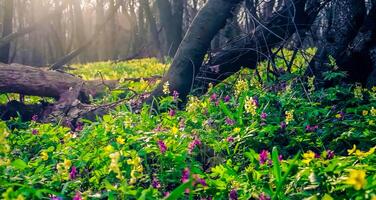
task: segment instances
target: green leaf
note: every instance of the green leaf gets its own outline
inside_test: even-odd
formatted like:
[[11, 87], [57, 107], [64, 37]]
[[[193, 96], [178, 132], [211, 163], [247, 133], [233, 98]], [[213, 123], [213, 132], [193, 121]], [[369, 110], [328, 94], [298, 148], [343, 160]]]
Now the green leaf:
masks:
[[224, 101], [220, 101], [219, 106], [221, 109], [227, 116], [233, 120], [234, 118], [234, 116], [230, 110], [227, 106], [227, 105], [222, 102]]
[[322, 199], [323, 200], [334, 200], [329, 194], [325, 194]]
[[236, 116], [238, 120], [240, 126], [244, 125], [243, 124], [243, 113], [245, 101], [244, 95], [242, 95], [239, 99], [239, 104], [240, 104], [237, 109]]
[[277, 185], [281, 183], [281, 169], [278, 157], [279, 156], [278, 151], [276, 147], [273, 147], [272, 153], [273, 169], [273, 173], [277, 181]]
[[18, 159], [12, 162], [12, 166], [18, 169], [23, 170], [29, 166], [23, 161], [24, 160]]
[[184, 195], [184, 191], [188, 188], [190, 188], [192, 185], [192, 180], [189, 181], [181, 185], [171, 192], [169, 196], [164, 199], [167, 200], [175, 200], [179, 198]]

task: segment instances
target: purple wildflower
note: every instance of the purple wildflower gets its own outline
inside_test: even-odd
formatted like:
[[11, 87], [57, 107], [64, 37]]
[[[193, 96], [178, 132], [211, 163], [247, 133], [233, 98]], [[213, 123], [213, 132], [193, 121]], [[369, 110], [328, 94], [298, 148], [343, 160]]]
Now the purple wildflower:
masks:
[[214, 93], [210, 96], [210, 100], [214, 102], [217, 100], [217, 95], [218, 94]]
[[173, 94], [174, 101], [177, 101], [179, 97], [179, 93], [175, 90], [174, 89]]
[[283, 160], [283, 156], [281, 155], [279, 155], [278, 158], [279, 161], [282, 161]]
[[316, 153], [315, 154], [315, 158], [320, 158], [320, 154]]
[[238, 194], [237, 190], [233, 189], [232, 189], [229, 194], [229, 196], [230, 200], [237, 200], [238, 198]]
[[72, 200], [82, 200], [81, 194], [78, 192], [76, 192], [76, 193]]
[[327, 159], [333, 159], [335, 154], [334, 155], [334, 151], [330, 150], [327, 150]]
[[225, 122], [226, 124], [231, 126], [235, 124], [235, 121], [233, 120], [228, 117], [226, 117]]
[[226, 140], [228, 141], [226, 142], [233, 143], [234, 142], [234, 138], [231, 136], [229, 136]]
[[207, 184], [205, 180], [206, 179], [199, 178], [195, 181], [197, 181], [197, 183], [202, 185], [203, 186], [207, 186]]
[[176, 111], [172, 109], [171, 109], [169, 111], [169, 116], [173, 117], [174, 115], [175, 117]]
[[187, 168], [185, 168], [182, 173], [182, 175], [181, 182], [184, 183], [188, 182], [190, 177], [190, 170]]
[[259, 197], [259, 200], [270, 200], [271, 198], [263, 193], [261, 193]]
[[317, 130], [318, 129], [318, 125], [313, 126], [309, 125], [306, 126], [306, 131], [309, 132], [313, 132]]
[[75, 179], [77, 176], [77, 169], [74, 165], [73, 167], [72, 165], [71, 170], [69, 174], [70, 179]]
[[281, 129], [285, 129], [287, 125], [285, 122], [281, 122], [280, 125]]
[[160, 183], [156, 177], [154, 177], [152, 181], [152, 187], [156, 189], [159, 189], [161, 187]]
[[180, 129], [184, 129], [185, 127], [185, 120], [183, 119], [182, 118], [179, 122], [179, 127]]
[[78, 132], [82, 131], [83, 129], [83, 123], [82, 122], [78, 122], [76, 125], [75, 131]]
[[229, 97], [231, 96], [227, 95], [224, 97], [224, 102], [229, 102], [231, 98]]
[[53, 195], [54, 196], [50, 197], [50, 200], [64, 200], [62, 199], [64, 198], [60, 197]]
[[170, 192], [164, 192], [164, 197], [168, 197], [170, 194]]
[[343, 120], [345, 116], [345, 113], [342, 111], [340, 111], [336, 116], [337, 118]]
[[33, 115], [31, 120], [35, 122], [38, 120], [38, 115], [34, 115], [36, 114]]
[[203, 186], [207, 186], [207, 184], [205, 180], [206, 179], [201, 178], [196, 174], [193, 175], [193, 176], [195, 180], [196, 184], [201, 184]]
[[161, 140], [160, 140], [156, 143], [158, 143], [158, 147], [159, 147], [161, 153], [163, 154], [167, 151], [167, 147], [163, 141]]
[[268, 114], [264, 112], [262, 112], [261, 116], [262, 117], [260, 118], [265, 120], [267, 118]]
[[161, 132], [162, 130], [162, 125], [160, 124], [158, 124], [154, 130], [154, 132]]
[[196, 146], [201, 145], [201, 142], [197, 137], [189, 144], [188, 149], [189, 153], [191, 154], [193, 150]]
[[33, 135], [35, 135], [39, 134], [39, 131], [35, 129], [33, 129], [32, 132]]
[[260, 164], [264, 164], [268, 159], [269, 152], [267, 151], [269, 150], [262, 150], [260, 154], [259, 155], [259, 160]]
[[259, 104], [258, 97], [253, 97], [253, 104], [257, 106], [255, 107], [259, 107]]

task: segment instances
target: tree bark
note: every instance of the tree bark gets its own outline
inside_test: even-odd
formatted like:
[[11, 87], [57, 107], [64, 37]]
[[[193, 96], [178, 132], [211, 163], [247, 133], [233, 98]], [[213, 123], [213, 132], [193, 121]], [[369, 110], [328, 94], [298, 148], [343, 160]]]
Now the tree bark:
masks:
[[[225, 79], [241, 69], [242, 67], [249, 68], [256, 68], [257, 63], [271, 58], [271, 49], [285, 44], [293, 34], [299, 31], [307, 30], [311, 25], [321, 9], [321, 5], [316, 5], [309, 7], [306, 6], [306, 0], [295, 0], [288, 3], [278, 11], [264, 24], [259, 24], [254, 31], [247, 36], [242, 36], [228, 44], [225, 48], [211, 55], [209, 61], [202, 66], [200, 75], [197, 78], [196, 88], [202, 87], [205, 92], [206, 87], [209, 82], [215, 84]], [[217, 70], [212, 70], [214, 68]]]
[[160, 20], [163, 30], [166, 42], [165, 47], [164, 54], [173, 58], [179, 46], [182, 39], [183, 12], [183, 0], [174, 0], [172, 5], [168, 0], [157, 0], [156, 2], [159, 10]]
[[[3, 22], [2, 29], [3, 27], [2, 37], [4, 37], [12, 33], [13, 31], [13, 18], [14, 4], [13, 0], [6, 0], [4, 2], [3, 9], [3, 13], [4, 13], [3, 18]], [[0, 48], [0, 62], [7, 63], [8, 63], [10, 54], [10, 48], [11, 44], [10, 41]]]
[[85, 81], [70, 74], [53, 71], [17, 64], [6, 65], [0, 63], [0, 93], [16, 93], [26, 95], [45, 97], [51, 97], [59, 100], [63, 100], [71, 97], [64, 96], [67, 94], [78, 85], [82, 85], [77, 96], [72, 96], [75, 98], [85, 103], [89, 103], [89, 95], [94, 97], [104, 92], [108, 86], [111, 90], [117, 86], [118, 81], [114, 80], [101, 80]]
[[201, 66], [204, 56], [209, 47], [212, 40], [219, 30], [225, 26], [227, 19], [232, 16], [232, 12], [241, 1], [242, 0], [209, 0], [199, 12], [192, 23], [178, 49], [171, 66], [167, 74], [163, 79], [159, 86], [152, 92], [151, 98], [148, 99], [148, 102], [152, 102], [152, 98], [158, 97], [163, 95], [163, 85], [167, 82], [169, 82], [171, 91], [175, 90], [179, 92], [183, 100], [191, 90], [194, 78], [199, 70]]
[[[329, 61], [329, 56], [332, 56], [336, 61], [341, 70], [348, 71], [350, 80], [364, 82], [364, 78], [362, 74], [363, 68], [368, 65], [364, 61], [363, 55], [357, 55], [353, 54], [348, 56], [345, 55], [348, 46], [356, 36], [363, 22], [366, 12], [364, 0], [342, 0], [333, 2], [333, 15], [331, 20], [330, 18], [331, 27], [326, 34], [323, 46], [321, 46], [311, 62], [308, 69], [307, 74], [315, 75], [318, 80], [323, 80], [323, 72], [331, 70], [330, 66], [328, 65]], [[360, 61], [360, 63], [354, 63], [355, 60]]]
[[162, 52], [163, 50], [161, 47], [160, 38], [159, 40], [159, 35], [155, 18], [152, 13], [149, 5], [149, 1], [147, 0], [140, 0], [141, 7], [143, 8], [146, 16], [147, 22], [149, 26], [150, 36], [151, 34], [151, 39], [153, 43], [155, 54], [159, 60], [163, 60], [163, 56]]

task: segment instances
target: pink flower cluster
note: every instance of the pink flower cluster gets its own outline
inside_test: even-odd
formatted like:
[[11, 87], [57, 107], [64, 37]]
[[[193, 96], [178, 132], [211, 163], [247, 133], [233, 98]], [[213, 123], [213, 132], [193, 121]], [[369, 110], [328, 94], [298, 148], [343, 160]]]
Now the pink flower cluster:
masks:
[[167, 147], [165, 143], [161, 140], [157, 140], [159, 141], [156, 143], [158, 143], [158, 147], [159, 147], [161, 153], [163, 154], [167, 151]]
[[188, 150], [189, 154], [191, 154], [195, 147], [201, 145], [202, 144], [200, 140], [196, 137], [188, 146]]

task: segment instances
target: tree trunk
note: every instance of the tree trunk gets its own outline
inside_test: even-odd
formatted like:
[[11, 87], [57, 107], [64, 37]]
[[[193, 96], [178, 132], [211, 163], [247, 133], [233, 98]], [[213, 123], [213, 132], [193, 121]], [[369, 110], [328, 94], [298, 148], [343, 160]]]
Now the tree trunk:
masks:
[[[333, 15], [331, 20], [330, 18], [331, 27], [326, 34], [324, 43], [322, 47], [320, 47], [309, 66], [308, 70], [308, 74], [314, 74], [318, 80], [323, 80], [323, 72], [330, 70], [329, 61], [329, 55], [336, 59], [337, 63], [341, 70], [348, 71], [350, 76], [349, 79], [353, 81], [362, 81], [364, 75], [360, 74], [367, 65], [364, 61], [363, 55], [357, 55], [353, 54], [349, 56], [345, 55], [347, 47], [357, 34], [359, 29], [362, 25], [366, 12], [364, 0], [342, 0], [333, 2]], [[360, 61], [360, 63], [354, 63], [355, 60]]]
[[154, 55], [156, 55], [159, 60], [163, 60], [163, 57], [160, 40], [156, 22], [155, 18], [152, 13], [149, 5], [149, 1], [147, 0], [140, 0], [141, 7], [143, 8], [146, 16], [147, 22], [149, 26], [150, 36], [151, 34], [151, 39], [154, 45], [153, 46], [155, 52]]
[[161, 24], [163, 28], [164, 36], [166, 41], [164, 53], [173, 58], [177, 50], [182, 39], [183, 5], [183, 0], [174, 0], [172, 5], [168, 0], [157, 0], [156, 2], [159, 10], [160, 20]]
[[[75, 46], [76, 48], [80, 47], [82, 42], [86, 40], [85, 37], [86, 37], [84, 19], [83, 21], [83, 16], [81, 8], [80, 1], [74, 0], [71, 1], [71, 2], [74, 15], [74, 30]], [[79, 56], [78, 59], [81, 62], [85, 62], [87, 58], [86, 54], [82, 54], [82, 56]]]
[[[3, 14], [2, 37], [3, 37], [7, 36], [13, 32], [13, 16], [14, 4], [13, 0], [5, 0], [4, 3], [3, 7], [3, 11], [4, 15]], [[10, 41], [6, 43], [0, 48], [0, 62], [7, 63], [8, 63], [10, 54], [10, 48], [11, 44]]]
[[298, 31], [306, 30], [310, 27], [320, 10], [320, 6], [316, 5], [311, 7], [306, 7], [306, 0], [293, 0], [295, 1], [290, 1], [280, 10], [273, 14], [273, 16], [264, 24], [259, 25], [249, 36], [242, 36], [230, 43], [222, 50], [211, 55], [208, 63], [204, 64], [198, 77], [195, 89], [202, 86], [204, 92], [209, 82], [215, 84], [225, 79], [241, 69], [243, 67], [252, 68], [256, 68], [257, 63], [271, 58], [271, 54], [270, 50], [274, 48], [285, 44], [292, 35]]
[[179, 47], [172, 64], [167, 74], [163, 79], [159, 86], [153, 91], [151, 96], [148, 100], [150, 103], [154, 97], [158, 97], [163, 95], [163, 85], [167, 82], [169, 82], [171, 91], [175, 90], [179, 92], [183, 100], [191, 90], [194, 78], [199, 70], [201, 66], [204, 56], [210, 46], [211, 41], [221, 28], [225, 26], [227, 19], [232, 16], [232, 12], [241, 1], [242, 0], [209, 0], [199, 12], [192, 23]]

